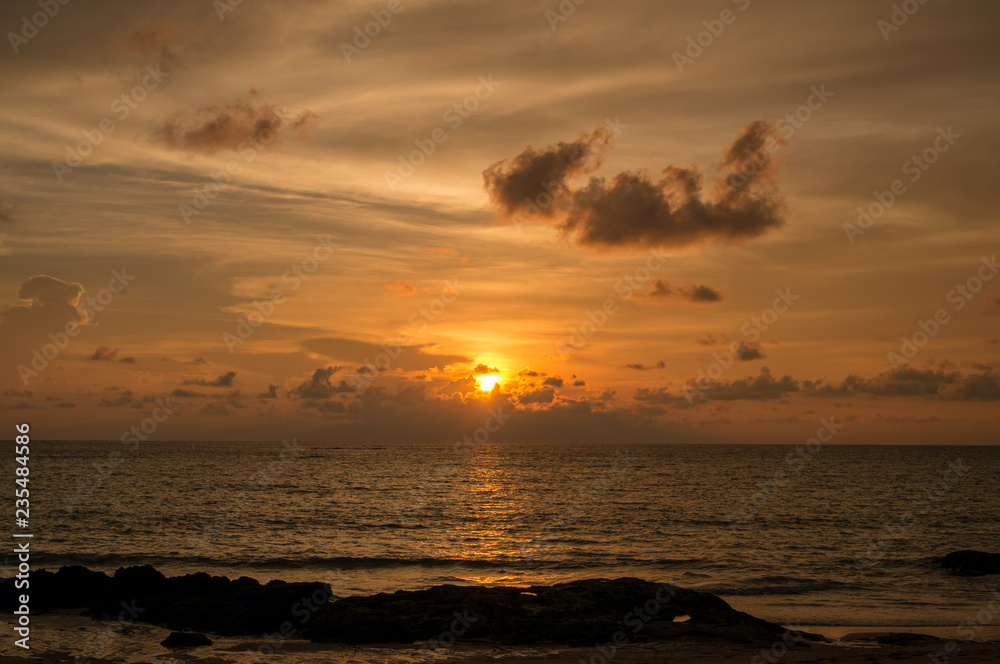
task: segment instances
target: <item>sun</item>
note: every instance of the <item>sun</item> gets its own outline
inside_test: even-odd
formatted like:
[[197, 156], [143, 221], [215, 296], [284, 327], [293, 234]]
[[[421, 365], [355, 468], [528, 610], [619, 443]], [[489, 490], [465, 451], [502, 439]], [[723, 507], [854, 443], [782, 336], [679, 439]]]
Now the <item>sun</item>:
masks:
[[495, 374], [482, 375], [478, 379], [480, 390], [488, 392], [492, 390], [494, 386], [498, 384], [503, 378], [499, 375]]

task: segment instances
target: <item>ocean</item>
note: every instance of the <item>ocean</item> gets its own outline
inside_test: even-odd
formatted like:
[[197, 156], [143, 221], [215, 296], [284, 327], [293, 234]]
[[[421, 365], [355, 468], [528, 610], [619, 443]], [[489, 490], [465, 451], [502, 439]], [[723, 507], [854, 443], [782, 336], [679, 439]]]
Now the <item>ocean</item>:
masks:
[[[151, 564], [169, 575], [200, 571], [227, 576], [328, 582], [336, 596], [422, 588], [437, 584], [545, 584], [583, 578], [633, 576], [707, 591], [758, 617], [788, 625], [953, 627], [983, 609], [1000, 587], [996, 577], [953, 577], [933, 568], [931, 559], [959, 549], [996, 550], [1000, 535], [1000, 447], [964, 447], [665, 445], [420, 445], [193, 442], [38, 442], [32, 442], [31, 473], [33, 567], [53, 569], [72, 564], [110, 572], [121, 566]], [[7, 557], [3, 577], [12, 575], [13, 557]]]

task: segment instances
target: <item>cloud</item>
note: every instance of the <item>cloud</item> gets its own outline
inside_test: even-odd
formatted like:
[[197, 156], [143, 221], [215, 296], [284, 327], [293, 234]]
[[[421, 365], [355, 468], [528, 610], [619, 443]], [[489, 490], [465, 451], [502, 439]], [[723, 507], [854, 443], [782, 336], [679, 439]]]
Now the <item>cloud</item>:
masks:
[[647, 366], [640, 363], [634, 363], [626, 364], [623, 368], [631, 369], [641, 371], [645, 371], [657, 369], [663, 369], [667, 366], [664, 361], [661, 360], [651, 366]]
[[193, 398], [205, 396], [203, 394], [188, 390], [177, 388], [171, 392], [171, 396], [182, 398]]
[[98, 347], [90, 357], [91, 360], [96, 361], [104, 361], [111, 362], [115, 360], [119, 352], [118, 348], [113, 349], [104, 345]]
[[734, 355], [741, 361], [752, 361], [766, 358], [765, 352], [760, 344], [755, 342], [746, 342], [739, 341], [734, 350]]
[[68, 282], [46, 275], [39, 275], [30, 278], [21, 285], [17, 296], [27, 304], [12, 307], [2, 314], [3, 318], [0, 324], [0, 359], [0, 384], [17, 384], [23, 386], [18, 370], [19, 364], [30, 365], [32, 358], [31, 351], [52, 342], [50, 335], [66, 335], [67, 328], [85, 323], [87, 316], [78, 310], [81, 295], [85, 292], [81, 284]]
[[258, 398], [271, 399], [278, 399], [277, 390], [279, 389], [279, 385], [269, 385], [267, 391], [258, 394]]
[[676, 288], [666, 280], [657, 279], [652, 282], [652, 289], [644, 295], [646, 299], [656, 301], [665, 301], [669, 298], [676, 296], [688, 302], [698, 304], [719, 302], [723, 299], [721, 294], [715, 289], [707, 285], [700, 284], [681, 286]]
[[211, 381], [207, 381], [203, 379], [191, 379], [183, 381], [182, 385], [195, 385], [220, 388], [231, 387], [237, 374], [235, 371], [230, 371], [224, 374]]
[[116, 399], [101, 399], [100, 404], [101, 406], [112, 407], [123, 407], [133, 402], [133, 393], [128, 390], [124, 390]]
[[418, 289], [404, 280], [400, 280], [399, 282], [391, 284], [386, 284], [385, 288], [396, 297], [406, 297], [415, 295]]
[[960, 371], [922, 370], [902, 367], [898, 372], [886, 371], [870, 379], [850, 374], [842, 383], [836, 385], [824, 384], [820, 381], [803, 381], [805, 396], [824, 397], [847, 397], [857, 394], [863, 394], [885, 397], [936, 397], [947, 400], [966, 400], [975, 401], [1000, 399], [1000, 377], [996, 371], [990, 370], [967, 375]]
[[433, 344], [410, 345], [386, 344], [379, 345], [351, 339], [334, 337], [309, 339], [301, 342], [302, 346], [309, 351], [351, 364], [372, 364], [383, 369], [399, 369], [405, 371], [423, 371], [458, 364], [467, 364], [473, 362], [472, 358], [455, 354], [437, 354], [429, 352], [435, 348]]
[[719, 343], [713, 335], [709, 333], [702, 337], [694, 339], [695, 343], [700, 345], [711, 346], [717, 345]]
[[496, 367], [492, 367], [488, 365], [483, 363], [478, 363], [472, 370], [473, 375], [494, 374], [499, 373], [499, 369]]
[[318, 116], [307, 110], [292, 118], [285, 108], [269, 104], [255, 106], [253, 102], [261, 93], [252, 88], [247, 94], [228, 104], [206, 106], [188, 115], [175, 117], [166, 121], [156, 134], [159, 140], [172, 148], [209, 154], [224, 150], [235, 150], [246, 141], [263, 145], [271, 145], [279, 135], [291, 130], [304, 139], [318, 121]]
[[689, 408], [690, 404], [685, 397], [671, 393], [667, 388], [652, 389], [648, 388], [638, 388], [631, 398], [636, 401], [647, 404], [656, 405], [671, 405]]
[[573, 386], [576, 387], [581, 387], [586, 385], [585, 381], [581, 379], [580, 379], [573, 381]]
[[787, 375], [779, 379], [773, 377], [768, 367], [764, 366], [756, 377], [750, 376], [728, 382], [717, 383], [711, 387], [702, 391], [702, 396], [712, 400], [762, 400], [778, 398], [783, 396], [787, 393], [800, 391], [800, 383]]
[[563, 142], [538, 150], [530, 146], [511, 160], [505, 159], [490, 165], [483, 173], [484, 187], [492, 203], [505, 215], [510, 216], [520, 212], [525, 212], [532, 216], [552, 217], [557, 211], [560, 202], [571, 197], [565, 183], [568, 178], [597, 171], [603, 160], [603, 154], [613, 145], [613, 138], [607, 128], [601, 127], [588, 134], [582, 132], [575, 141], [567, 143]]
[[310, 379], [289, 392], [289, 395], [302, 399], [318, 399], [325, 400], [337, 394], [355, 392], [354, 388], [342, 379], [338, 385], [333, 385], [331, 378], [344, 367], [338, 366], [330, 366], [316, 369]]
[[560, 377], [548, 377], [543, 380], [543, 385], [548, 386], [559, 388], [563, 387], [565, 381]]
[[[706, 192], [701, 171], [694, 167], [666, 166], [656, 181], [643, 171], [620, 172], [609, 181], [592, 177], [588, 185], [572, 192], [563, 185], [545, 199], [542, 184], [564, 169], [570, 155], [590, 152], [594, 137], [541, 150], [527, 149], [511, 161], [505, 160], [492, 165], [484, 174], [485, 188], [495, 206], [508, 215], [528, 206], [524, 199], [540, 198], [548, 204], [535, 206], [535, 216], [547, 218], [567, 237], [582, 246], [596, 248], [626, 247], [633, 248], [661, 247], [680, 248], [711, 242], [737, 242], [759, 237], [784, 224], [784, 201], [777, 189], [776, 177], [779, 161], [774, 155], [788, 143], [786, 135], [779, 135], [779, 123], [760, 120], [745, 126], [723, 153], [722, 170]], [[587, 172], [595, 170], [599, 163], [588, 162]]]
[[200, 357], [196, 357], [192, 360], [187, 362], [186, 364], [195, 365], [205, 365], [209, 364], [204, 358]]
[[533, 390], [529, 390], [518, 395], [517, 399], [522, 404], [544, 404], [553, 402], [555, 395], [554, 389], [550, 387], [546, 387]]

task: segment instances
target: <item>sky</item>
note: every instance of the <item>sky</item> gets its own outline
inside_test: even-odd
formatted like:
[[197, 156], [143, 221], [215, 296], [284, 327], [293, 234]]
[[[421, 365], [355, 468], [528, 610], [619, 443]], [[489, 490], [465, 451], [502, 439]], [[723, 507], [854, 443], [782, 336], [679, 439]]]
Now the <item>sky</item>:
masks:
[[995, 444], [1000, 402], [1000, 279], [996, 279], [1000, 84], [995, 5], [984, 2], [667, 2], [475, 1], [274, 2], [226, 1], [58, 3], [15, 1], [3, 4], [0, 190], [0, 411], [9, 423], [28, 422], [39, 439], [266, 440], [425, 442], [804, 443], [820, 431], [835, 444]]

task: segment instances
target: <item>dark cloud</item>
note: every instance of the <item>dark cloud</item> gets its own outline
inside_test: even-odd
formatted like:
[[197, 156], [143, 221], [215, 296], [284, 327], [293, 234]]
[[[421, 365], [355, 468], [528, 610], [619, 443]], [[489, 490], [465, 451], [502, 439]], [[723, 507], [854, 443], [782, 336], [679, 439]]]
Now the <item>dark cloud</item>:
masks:
[[760, 344], [755, 342], [745, 342], [739, 341], [734, 350], [734, 355], [741, 361], [753, 361], [767, 358], [765, 352]]
[[640, 363], [634, 363], [626, 364], [623, 368], [633, 369], [634, 370], [645, 371], [657, 369], [664, 369], [666, 365], [664, 361], [661, 360], [653, 365], [649, 366], [644, 365]]
[[209, 364], [203, 357], [197, 357], [192, 360], [186, 363], [192, 365], [205, 365]]
[[543, 404], [552, 403], [555, 397], [555, 392], [553, 388], [549, 387], [539, 388], [540, 389], [530, 390], [519, 394], [517, 398], [520, 403], [525, 405], [532, 404]]
[[773, 377], [767, 366], [761, 368], [759, 373], [756, 377], [750, 376], [728, 382], [717, 383], [706, 389], [701, 390], [701, 396], [713, 400], [762, 400], [778, 398], [784, 396], [788, 393], [801, 391], [799, 382], [786, 375], [779, 379]]
[[583, 380], [576, 380], [573, 382], [573, 386], [577, 387], [581, 387], [586, 385], [586, 382]]
[[636, 390], [632, 397], [636, 401], [646, 404], [655, 405], [670, 405], [684, 407], [689, 407], [690, 405], [686, 398], [680, 395], [673, 394], [666, 388], [653, 389], [647, 388], [641, 388]]
[[330, 366], [316, 369], [309, 381], [304, 382], [289, 392], [290, 395], [301, 399], [318, 399], [323, 400], [328, 399], [337, 394], [355, 392], [354, 388], [342, 379], [338, 385], [333, 384], [331, 378], [344, 367], [336, 366]]
[[269, 385], [267, 391], [258, 394], [258, 398], [271, 399], [278, 399], [277, 391], [280, 387], [277, 385]]
[[496, 367], [491, 367], [483, 363], [479, 363], [472, 369], [472, 373], [475, 375], [492, 374], [499, 373], [499, 369]]
[[538, 216], [551, 217], [558, 211], [561, 202], [569, 199], [571, 193], [567, 187], [566, 180], [571, 177], [591, 173], [598, 169], [603, 161], [603, 153], [609, 150], [614, 140], [609, 130], [603, 126], [588, 134], [582, 132], [577, 139], [569, 143], [561, 142], [543, 149], [527, 148], [511, 160], [505, 159], [492, 164], [483, 173], [484, 187], [491, 201], [504, 215], [511, 216], [520, 212], [526, 213], [533, 218]]
[[123, 407], [128, 405], [133, 402], [133, 392], [126, 390], [114, 399], [102, 399], [100, 403], [101, 406], [114, 407]]
[[462, 355], [436, 354], [431, 352], [435, 347], [431, 344], [424, 344], [407, 346], [394, 344], [379, 345], [345, 338], [317, 338], [303, 341], [302, 346], [310, 351], [322, 354], [332, 359], [380, 367], [384, 370], [391, 369], [400, 369], [404, 371], [424, 371], [436, 368], [443, 368], [449, 365], [471, 363], [473, 359]]
[[676, 287], [666, 280], [657, 279], [653, 281], [651, 290], [644, 297], [650, 300], [657, 301], [665, 301], [670, 298], [677, 297], [691, 303], [700, 304], [718, 302], [722, 301], [722, 295], [715, 289], [707, 285], [699, 284]]
[[90, 357], [91, 360], [96, 361], [104, 361], [111, 362], [115, 360], [119, 352], [119, 348], [111, 348], [103, 345], [98, 347]]
[[127, 356], [128, 357], [123, 357], [119, 359], [119, 362], [131, 364], [135, 364], [137, 361], [135, 357]]
[[903, 396], [908, 397], [936, 397], [948, 400], [968, 400], [975, 401], [1000, 399], [1000, 377], [996, 371], [990, 370], [967, 375], [960, 371], [925, 370], [902, 368], [898, 371], [886, 371], [870, 379], [850, 374], [841, 384], [833, 385], [807, 381], [803, 382], [804, 394], [808, 396], [838, 398], [861, 394], [885, 397]]
[[563, 387], [565, 381], [560, 377], [548, 377], [543, 380], [542, 384], [546, 386], [554, 387], [559, 388]]
[[[269, 104], [254, 105], [254, 100], [262, 93], [252, 88], [247, 94], [228, 104], [207, 106], [199, 109], [193, 113], [168, 120], [159, 129], [157, 135], [160, 141], [173, 148], [210, 154], [222, 150], [237, 150], [240, 145], [248, 141], [264, 146], [273, 146], [278, 136], [291, 131], [304, 138], [318, 121], [318, 116], [308, 111], [292, 117], [284, 108]], [[259, 149], [251, 142], [250, 147]]]
[[231, 387], [237, 374], [233, 371], [229, 371], [213, 380], [209, 381], [202, 379], [193, 379], [183, 381], [182, 385], [194, 385], [212, 387], [217, 387], [221, 388], [226, 387]]
[[203, 394], [188, 390], [177, 388], [171, 392], [171, 396], [182, 398], [193, 398], [205, 396]]
[[722, 170], [707, 192], [698, 168], [665, 167], [659, 180], [653, 180], [644, 172], [622, 172], [607, 181], [603, 178], [592, 178], [587, 186], [572, 192], [562, 189], [546, 199], [539, 183], [550, 177], [567, 159], [567, 155], [587, 151], [589, 143], [584, 139], [539, 151], [530, 148], [509, 162], [505, 160], [491, 166], [483, 175], [491, 201], [503, 212], [511, 214], [533, 196], [552, 202], [547, 206], [539, 206], [541, 216], [551, 218], [563, 233], [580, 245], [592, 247], [662, 247], [678, 248], [715, 241], [741, 241], [758, 237], [784, 224], [784, 201], [777, 189], [776, 176], [779, 161], [774, 157], [788, 142], [778, 123], [760, 120], [746, 126], [723, 153]]

